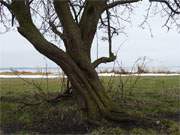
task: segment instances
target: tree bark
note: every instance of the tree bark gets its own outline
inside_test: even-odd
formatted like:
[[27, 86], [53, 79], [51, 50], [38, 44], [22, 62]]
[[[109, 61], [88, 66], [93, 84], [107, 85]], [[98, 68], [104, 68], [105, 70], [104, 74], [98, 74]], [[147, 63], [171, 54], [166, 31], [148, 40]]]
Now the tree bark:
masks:
[[110, 99], [106, 94], [105, 92], [105, 88], [102, 85], [97, 74], [93, 68], [90, 70], [94, 70], [94, 75], [88, 73], [88, 71], [85, 71], [79, 67], [77, 67], [71, 74], [67, 74], [68, 77], [71, 82], [73, 88], [79, 93], [78, 98], [83, 99], [84, 105], [84, 106], [83, 110], [86, 112], [88, 119], [99, 121], [101, 119], [105, 118], [107, 115], [113, 108], [113, 103]]

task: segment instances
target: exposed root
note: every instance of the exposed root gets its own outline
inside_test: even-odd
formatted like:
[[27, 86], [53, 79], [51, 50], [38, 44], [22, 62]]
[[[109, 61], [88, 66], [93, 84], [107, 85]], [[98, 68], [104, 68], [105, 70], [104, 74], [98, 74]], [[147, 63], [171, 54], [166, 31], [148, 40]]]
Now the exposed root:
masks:
[[113, 112], [114, 111], [107, 113], [104, 115], [105, 119], [107, 119], [107, 120], [112, 122], [119, 123], [120, 125], [122, 124], [123, 126], [127, 125], [131, 127], [131, 126], [135, 127], [136, 126], [151, 127], [158, 127], [156, 128], [162, 127], [161, 123], [158, 123], [157, 125], [157, 121], [159, 120], [155, 119], [146, 117], [142, 117], [134, 116], [128, 114], [124, 112], [120, 112], [118, 113], [117, 111]]

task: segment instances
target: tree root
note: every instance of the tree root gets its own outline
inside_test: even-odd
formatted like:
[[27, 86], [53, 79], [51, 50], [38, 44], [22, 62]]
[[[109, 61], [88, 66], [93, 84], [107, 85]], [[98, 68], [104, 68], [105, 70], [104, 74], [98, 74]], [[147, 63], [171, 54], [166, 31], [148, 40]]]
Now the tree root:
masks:
[[151, 127], [155, 128], [153, 127], [159, 128], [163, 126], [161, 125], [163, 124], [159, 123], [156, 122], [160, 120], [158, 120], [153, 118], [133, 116], [121, 111], [122, 112], [112, 111], [108, 113], [107, 113], [104, 115], [105, 119], [111, 122], [117, 123], [123, 126], [134, 127], [140, 126], [147, 127]]

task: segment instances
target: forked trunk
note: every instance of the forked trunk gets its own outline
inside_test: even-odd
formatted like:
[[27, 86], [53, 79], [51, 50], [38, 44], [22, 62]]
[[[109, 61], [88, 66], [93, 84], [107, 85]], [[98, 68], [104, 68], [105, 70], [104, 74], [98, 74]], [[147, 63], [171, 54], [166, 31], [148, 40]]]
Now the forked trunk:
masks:
[[102, 84], [94, 68], [88, 69], [92, 71], [91, 72], [87, 71], [83, 71], [83, 70], [79, 68], [80, 69], [75, 71], [75, 72], [68, 74], [67, 75], [69, 78], [71, 82], [72, 86], [76, 91], [78, 93], [77, 98], [81, 99], [81, 106], [83, 101], [83, 109], [87, 114], [88, 119], [94, 121], [94, 120], [98, 121], [104, 118], [108, 117], [108, 116], [113, 109], [114, 104], [113, 103], [109, 97], [108, 97]]

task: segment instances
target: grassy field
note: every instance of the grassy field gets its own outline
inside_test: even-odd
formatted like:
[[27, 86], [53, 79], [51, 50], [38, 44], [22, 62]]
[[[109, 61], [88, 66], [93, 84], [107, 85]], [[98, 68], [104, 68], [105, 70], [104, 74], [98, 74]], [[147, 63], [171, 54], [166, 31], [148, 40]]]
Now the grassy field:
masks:
[[77, 105], [73, 98], [66, 98], [57, 103], [50, 103], [46, 101], [49, 99], [53, 99], [57, 94], [62, 92], [65, 88], [64, 84], [65, 80], [59, 79], [19, 79], [0, 79], [0, 93], [1, 97], [0, 108], [0, 132], [18, 134], [46, 134], [71, 133], [73, 134], [88, 133], [92, 135], [110, 134], [119, 135], [129, 134], [130, 135], [160, 135], [158, 134], [167, 135], [179, 135], [180, 133], [179, 129], [180, 119], [180, 76], [173, 76], [169, 77], [102, 77], [101, 79], [108, 93], [119, 106], [122, 110], [131, 115], [146, 118], [152, 118], [156, 120], [157, 124], [161, 123], [163, 125], [160, 129], [153, 126], [147, 127], [143, 126], [143, 122], [141, 125], [122, 126], [126, 124], [117, 124], [113, 126], [93, 128], [90, 127], [85, 123], [83, 114], [80, 109], [78, 109]]

